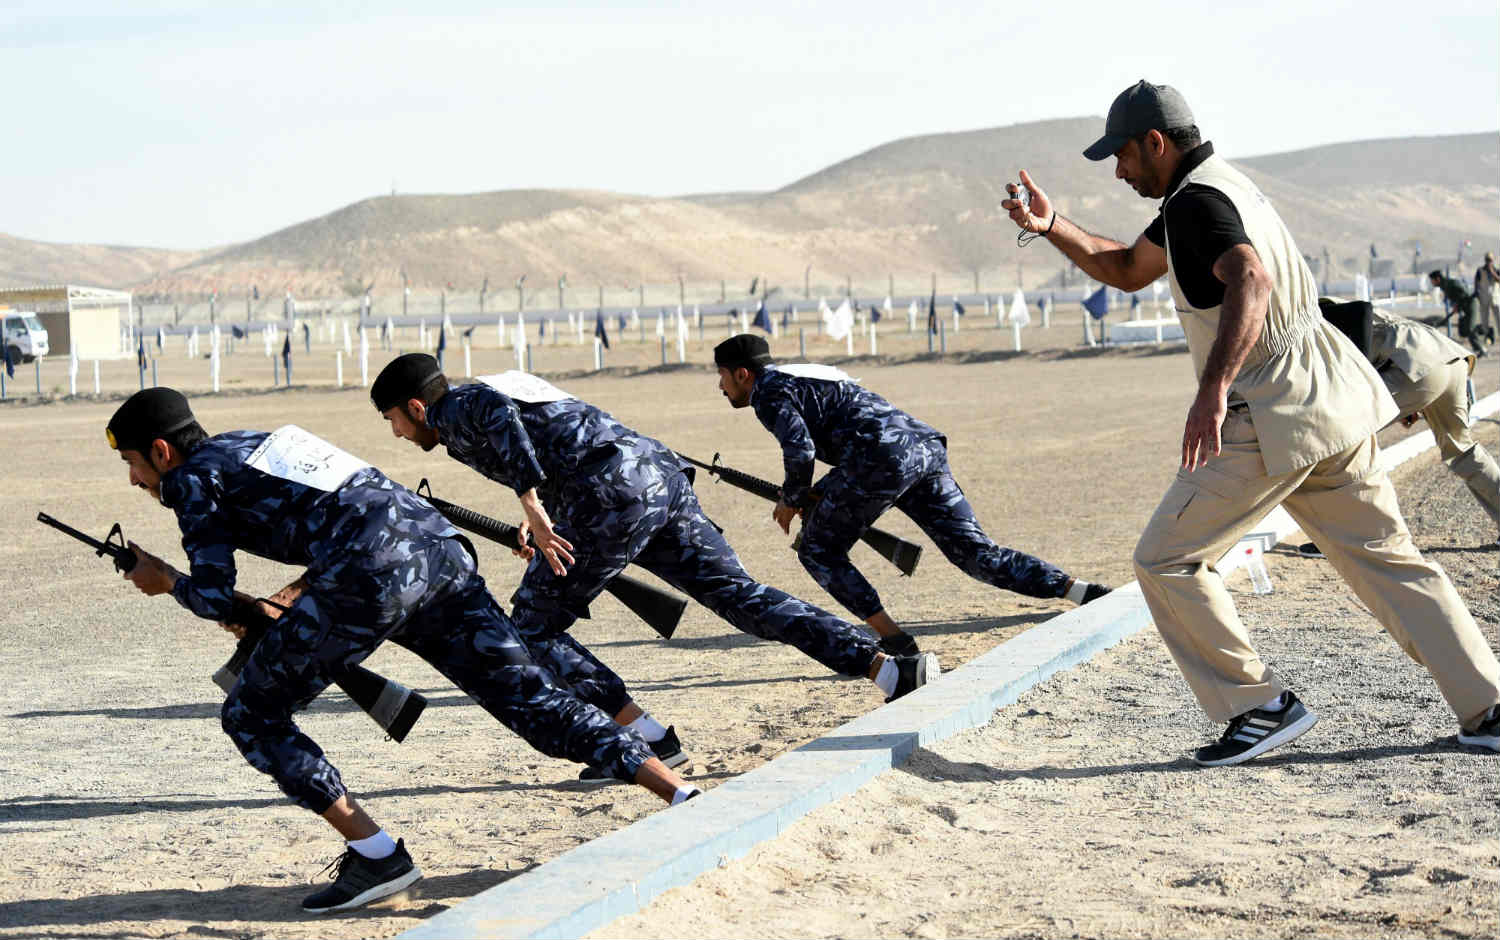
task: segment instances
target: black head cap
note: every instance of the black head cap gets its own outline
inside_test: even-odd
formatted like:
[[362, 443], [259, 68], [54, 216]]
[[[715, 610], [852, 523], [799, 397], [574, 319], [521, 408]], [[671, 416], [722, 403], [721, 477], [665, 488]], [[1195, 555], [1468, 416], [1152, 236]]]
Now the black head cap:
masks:
[[372, 384], [370, 395], [375, 408], [382, 413], [419, 396], [423, 386], [442, 373], [435, 357], [422, 353], [409, 353], [398, 357], [385, 366]]
[[727, 369], [746, 368], [756, 372], [773, 361], [767, 341], [761, 336], [746, 333], [733, 336], [719, 343], [714, 350], [714, 359], [716, 366]]
[[163, 387], [154, 387], [134, 393], [116, 410], [107, 425], [106, 436], [111, 447], [116, 450], [134, 450], [143, 453], [149, 450], [152, 441], [195, 423], [196, 419], [185, 396], [174, 389]]

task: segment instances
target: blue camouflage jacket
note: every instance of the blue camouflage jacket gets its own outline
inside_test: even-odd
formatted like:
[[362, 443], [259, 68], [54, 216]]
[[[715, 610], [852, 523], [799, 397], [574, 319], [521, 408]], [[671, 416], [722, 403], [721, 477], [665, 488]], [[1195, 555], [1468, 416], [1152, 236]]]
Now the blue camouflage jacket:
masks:
[[437, 434], [450, 456], [495, 481], [512, 488], [519, 496], [535, 486], [547, 501], [555, 499], [563, 483], [578, 470], [622, 448], [649, 457], [660, 456], [680, 466], [674, 455], [663, 445], [628, 428], [601, 409], [577, 399], [535, 404], [520, 402], [481, 382], [453, 388], [427, 410], [427, 423]]
[[782, 488], [783, 501], [793, 508], [806, 508], [814, 500], [812, 481], [815, 459], [841, 468], [857, 482], [862, 467], [874, 467], [900, 460], [904, 452], [923, 441], [945, 439], [937, 430], [889, 404], [885, 399], [852, 381], [833, 381], [788, 375], [773, 365], [767, 367], [755, 381], [749, 401], [761, 423], [777, 438], [782, 447], [785, 478]]
[[311, 581], [339, 580], [340, 574], [396, 542], [456, 537], [458, 533], [433, 507], [370, 466], [357, 471], [331, 492], [283, 478], [245, 464], [267, 436], [267, 432], [237, 431], [217, 435], [200, 444], [179, 466], [162, 475], [160, 501], [176, 513], [191, 574], [178, 579], [171, 594], [184, 607], [201, 617], [224, 621], [230, 614], [236, 577], [234, 551], [241, 550], [278, 562], [307, 567]]

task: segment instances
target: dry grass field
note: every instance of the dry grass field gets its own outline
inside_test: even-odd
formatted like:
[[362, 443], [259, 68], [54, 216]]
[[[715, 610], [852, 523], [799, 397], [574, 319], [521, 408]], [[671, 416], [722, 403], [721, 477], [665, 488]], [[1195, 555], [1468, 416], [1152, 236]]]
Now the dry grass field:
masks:
[[[286, 803], [269, 780], [247, 767], [218, 728], [219, 694], [208, 675], [229, 654], [228, 638], [166, 600], [143, 598], [83, 547], [32, 521], [39, 509], [101, 536], [113, 520], [127, 536], [180, 563], [172, 515], [129, 485], [102, 432], [112, 400], [0, 406], [9, 537], [0, 544], [0, 937], [385, 937], [600, 834], [661, 810], [635, 788], [581, 789], [575, 766], [533, 753], [430, 669], [401, 649], [383, 648], [371, 666], [420, 690], [432, 700], [403, 744], [391, 743], [336, 692], [314, 703], [302, 723], [389, 832], [405, 840], [427, 876], [410, 896], [341, 917], [311, 920], [296, 909], [316, 873], [341, 847], [320, 821]], [[627, 927], [650, 935], [1304, 932], [1249, 919], [1142, 920], [1166, 857], [1192, 844], [1192, 860], [1178, 860], [1175, 893], [1189, 895], [1195, 884], [1251, 911], [1282, 909], [1291, 884], [1327, 874], [1355, 849], [1346, 839], [1328, 864], [1304, 860], [1331, 834], [1391, 831], [1358, 842], [1369, 884], [1420, 900], [1425, 919], [1392, 933], [1473, 933], [1494, 888], [1494, 764], [1428, 744], [1434, 734], [1452, 734], [1424, 682], [1375, 636], [1358, 678], [1392, 698], [1394, 730], [1333, 705], [1307, 750], [1330, 759], [1290, 759], [1220, 777], [1181, 772], [1181, 754], [1207, 731], [1149, 635], [839, 804], [842, 822], [859, 836], [814, 836], [817, 849], [782, 865], [782, 882], [751, 867], [718, 910], [699, 903]], [[946, 361], [927, 360], [918, 341], [845, 367], [891, 400], [948, 433], [954, 471], [991, 534], [1087, 577], [1117, 583], [1130, 577], [1128, 554], [1173, 470], [1191, 367], [1182, 348], [1073, 353], [1079, 322], [1056, 325], [1039, 353], [1005, 354], [1009, 331], [963, 330]], [[639, 701], [677, 728], [708, 787], [778, 755], [879, 704], [869, 684], [830, 676], [796, 651], [750, 639], [691, 606], [676, 639], [664, 643], [611, 600], [574, 632], [631, 683]], [[589, 376], [586, 360], [536, 360], [567, 389], [693, 456], [721, 453], [741, 469], [774, 478], [780, 469], [774, 442], [748, 412], [731, 412], [705, 366], [651, 367], [654, 343], [609, 361], [618, 373]], [[412, 485], [428, 476], [439, 495], [502, 518], [515, 517], [514, 496], [434, 452], [393, 439], [360, 388], [333, 390], [329, 355], [288, 391], [202, 397], [195, 406], [209, 432], [296, 422]], [[920, 570], [905, 580], [864, 548], [855, 555], [893, 613], [951, 668], [1066, 609], [970, 582], [929, 547]], [[826, 606], [833, 604], [798, 566], [766, 507], [747, 494], [700, 480], [699, 495], [754, 575]], [[1373, 632], [1315, 566], [1300, 563], [1276, 598], [1306, 598], [1339, 632], [1326, 638], [1330, 656]], [[1442, 562], [1472, 564], [1469, 601], [1495, 589], [1495, 557], [1451, 517], [1414, 515]], [[506, 552], [481, 545], [481, 564], [496, 596], [508, 599], [521, 570]], [[1236, 856], [1277, 838], [1287, 861], [1280, 877], [1244, 874]], [[296, 574], [276, 564], [242, 558], [241, 587], [267, 594]], [[1270, 832], [1236, 824], [1271, 794], [1300, 823]], [[1297, 639], [1298, 672], [1310, 690], [1332, 685], [1339, 662], [1324, 662]], [[1280, 657], [1274, 623], [1315, 636], [1317, 623], [1293, 607], [1268, 617], [1267, 652]], [[887, 912], [873, 921], [819, 921], [805, 917], [809, 904]], [[201, 389], [206, 365], [163, 360], [162, 381]], [[943, 887], [994, 912], [948, 915], [929, 891]], [[1319, 880], [1330, 902], [1362, 890], [1358, 874]], [[476, 351], [475, 372], [509, 368], [510, 351]], [[1177, 822], [1178, 838], [1135, 839], [1128, 828]], [[1500, 366], [1488, 359], [1477, 376], [1482, 394], [1500, 386]], [[986, 865], [938, 866], [949, 854], [979, 853]], [[1402, 479], [1409, 488], [1444, 475], [1431, 467]], [[951, 787], [978, 801], [971, 826]], [[904, 517], [881, 526], [923, 541]], [[134, 388], [130, 363], [110, 387]], [[721, 909], [739, 905], [754, 921], [735, 921]], [[1203, 787], [1218, 787], [1216, 800], [1192, 805]], [[1118, 767], [1119, 773], [1079, 773], [1073, 767]]]

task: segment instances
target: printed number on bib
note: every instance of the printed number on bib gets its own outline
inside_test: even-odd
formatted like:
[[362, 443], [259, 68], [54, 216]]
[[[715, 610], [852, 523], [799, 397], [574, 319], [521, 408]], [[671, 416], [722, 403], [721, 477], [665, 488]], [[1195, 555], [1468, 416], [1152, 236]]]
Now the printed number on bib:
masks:
[[269, 434], [247, 461], [248, 466], [279, 478], [327, 492], [334, 491], [353, 474], [371, 465], [294, 425], [287, 425]]

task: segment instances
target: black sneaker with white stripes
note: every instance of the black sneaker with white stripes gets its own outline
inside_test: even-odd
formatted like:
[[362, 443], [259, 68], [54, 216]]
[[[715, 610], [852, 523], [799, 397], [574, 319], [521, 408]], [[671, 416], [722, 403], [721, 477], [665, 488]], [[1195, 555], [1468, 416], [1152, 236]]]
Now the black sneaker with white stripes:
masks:
[[[675, 731], [675, 726], [668, 727], [663, 738], [655, 742], [648, 742], [655, 756], [670, 769], [678, 767], [689, 762], [690, 758], [685, 752]], [[602, 767], [591, 765], [581, 771], [578, 778], [580, 782], [594, 784], [623, 783]]]
[[898, 670], [898, 677], [895, 691], [886, 700], [887, 704], [914, 691], [940, 676], [941, 669], [938, 657], [932, 653], [925, 653], [914, 656], [898, 656], [893, 658]]
[[352, 909], [396, 893], [408, 887], [421, 878], [421, 872], [415, 865], [404, 847], [404, 841], [398, 841], [395, 853], [382, 859], [369, 859], [350, 848], [340, 857], [325, 867], [324, 871], [333, 870], [334, 884], [305, 898], [302, 904], [303, 911], [319, 913]]
[[1493, 751], [1500, 752], [1500, 705], [1491, 707], [1485, 719], [1472, 731], [1459, 730], [1458, 739], [1459, 743], [1469, 746], [1487, 749]]
[[1199, 766], [1227, 766], [1245, 762], [1295, 739], [1313, 727], [1318, 719], [1316, 713], [1304, 706], [1292, 692], [1284, 692], [1285, 706], [1279, 710], [1253, 709], [1234, 718], [1218, 741], [1200, 748], [1195, 752], [1194, 759]]
[[1317, 559], [1323, 559], [1327, 557], [1319, 548], [1315, 542], [1306, 542], [1301, 544], [1297, 548], [1297, 553], [1303, 557]]

